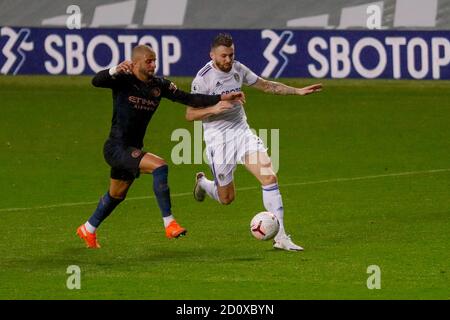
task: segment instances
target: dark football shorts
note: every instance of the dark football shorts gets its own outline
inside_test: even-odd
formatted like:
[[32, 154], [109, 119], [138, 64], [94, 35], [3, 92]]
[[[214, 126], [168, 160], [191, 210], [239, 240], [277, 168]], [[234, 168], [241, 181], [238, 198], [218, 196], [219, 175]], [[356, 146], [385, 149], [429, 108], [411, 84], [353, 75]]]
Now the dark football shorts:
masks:
[[104, 157], [106, 161], [111, 167], [110, 178], [127, 181], [135, 180], [134, 179], [139, 177], [140, 172], [139, 165], [141, 160], [144, 156], [146, 152], [140, 149], [134, 147], [126, 146], [116, 142], [109, 140], [107, 140], [104, 145]]

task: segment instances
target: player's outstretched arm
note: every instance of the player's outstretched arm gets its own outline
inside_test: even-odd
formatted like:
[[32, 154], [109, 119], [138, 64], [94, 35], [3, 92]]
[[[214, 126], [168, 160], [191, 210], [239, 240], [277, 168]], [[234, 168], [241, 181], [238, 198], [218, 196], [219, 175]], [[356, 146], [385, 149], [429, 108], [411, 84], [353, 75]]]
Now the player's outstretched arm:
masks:
[[210, 95], [195, 93], [188, 93], [180, 89], [172, 82], [166, 79], [163, 79], [162, 90], [162, 96], [176, 102], [178, 102], [192, 107], [199, 108], [207, 107], [216, 105], [219, 101], [231, 101], [235, 102], [244, 103], [245, 101], [245, 95], [241, 92], [234, 92], [226, 94], [218, 95]]
[[321, 83], [301, 88], [297, 88], [285, 85], [285, 84], [278, 82], [266, 80], [262, 78], [258, 78], [258, 80], [251, 86], [257, 89], [268, 93], [280, 95], [307, 95], [313, 93], [322, 91], [322, 85]]
[[224, 101], [230, 101], [234, 103], [236, 103], [245, 104], [246, 100], [245, 99], [245, 94], [242, 92], [232, 92], [230, 93], [221, 95], [221, 100]]
[[210, 116], [222, 113], [223, 112], [232, 108], [234, 103], [226, 101], [222, 101], [211, 107], [201, 108], [195, 108], [188, 106], [186, 110], [186, 120], [191, 121], [198, 120], [202, 120]]

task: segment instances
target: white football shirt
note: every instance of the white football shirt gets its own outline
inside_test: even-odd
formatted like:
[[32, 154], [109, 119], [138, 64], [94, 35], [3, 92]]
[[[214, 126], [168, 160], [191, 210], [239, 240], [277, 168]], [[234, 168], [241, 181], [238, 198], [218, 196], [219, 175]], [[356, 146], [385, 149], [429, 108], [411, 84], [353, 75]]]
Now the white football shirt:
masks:
[[[228, 93], [241, 91], [242, 84], [251, 85], [258, 81], [258, 76], [249, 69], [249, 68], [235, 60], [232, 67], [229, 72], [224, 72], [215, 68], [210, 60], [198, 73], [192, 83], [191, 92], [211, 95]], [[247, 118], [243, 106], [237, 103], [234, 107], [220, 114], [211, 116], [203, 120], [203, 126], [205, 141], [207, 145], [214, 144], [214, 141], [218, 141], [215, 136], [218, 132], [223, 134], [224, 142], [234, 137], [228, 133], [234, 130], [237, 132], [249, 129], [247, 122]]]

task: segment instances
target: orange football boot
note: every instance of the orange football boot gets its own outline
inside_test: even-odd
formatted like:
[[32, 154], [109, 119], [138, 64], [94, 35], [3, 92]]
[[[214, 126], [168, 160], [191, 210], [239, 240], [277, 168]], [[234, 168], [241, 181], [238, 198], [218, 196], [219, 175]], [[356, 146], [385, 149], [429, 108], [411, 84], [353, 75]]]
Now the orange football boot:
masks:
[[87, 248], [101, 248], [101, 247], [96, 238], [96, 233], [91, 233], [85, 228], [84, 224], [79, 227], [78, 226], [77, 232], [76, 232], [79, 237], [85, 241]]
[[173, 238], [177, 238], [186, 234], [187, 232], [187, 230], [179, 225], [174, 219], [165, 229], [166, 231], [166, 237], [170, 239]]

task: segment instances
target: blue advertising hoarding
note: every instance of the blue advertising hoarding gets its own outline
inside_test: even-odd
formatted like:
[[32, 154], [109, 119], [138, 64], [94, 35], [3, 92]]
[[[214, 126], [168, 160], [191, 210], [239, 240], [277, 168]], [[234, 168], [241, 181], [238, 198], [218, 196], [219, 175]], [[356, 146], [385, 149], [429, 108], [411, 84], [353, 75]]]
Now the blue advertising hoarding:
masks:
[[[233, 37], [236, 48], [236, 60], [245, 64], [261, 77], [345, 78], [430, 79], [450, 79], [450, 31], [402, 31], [386, 30], [370, 31], [330, 30], [227, 30]], [[193, 76], [209, 59], [209, 50], [211, 41], [221, 30], [177, 30], [89, 29], [73, 30], [62, 28], [14, 28], [3, 26], [0, 30], [0, 74], [36, 74], [69, 75], [91, 74], [118, 64], [122, 61], [130, 58], [132, 47], [138, 44], [147, 44], [153, 47], [157, 53], [157, 74], [165, 76]]]

